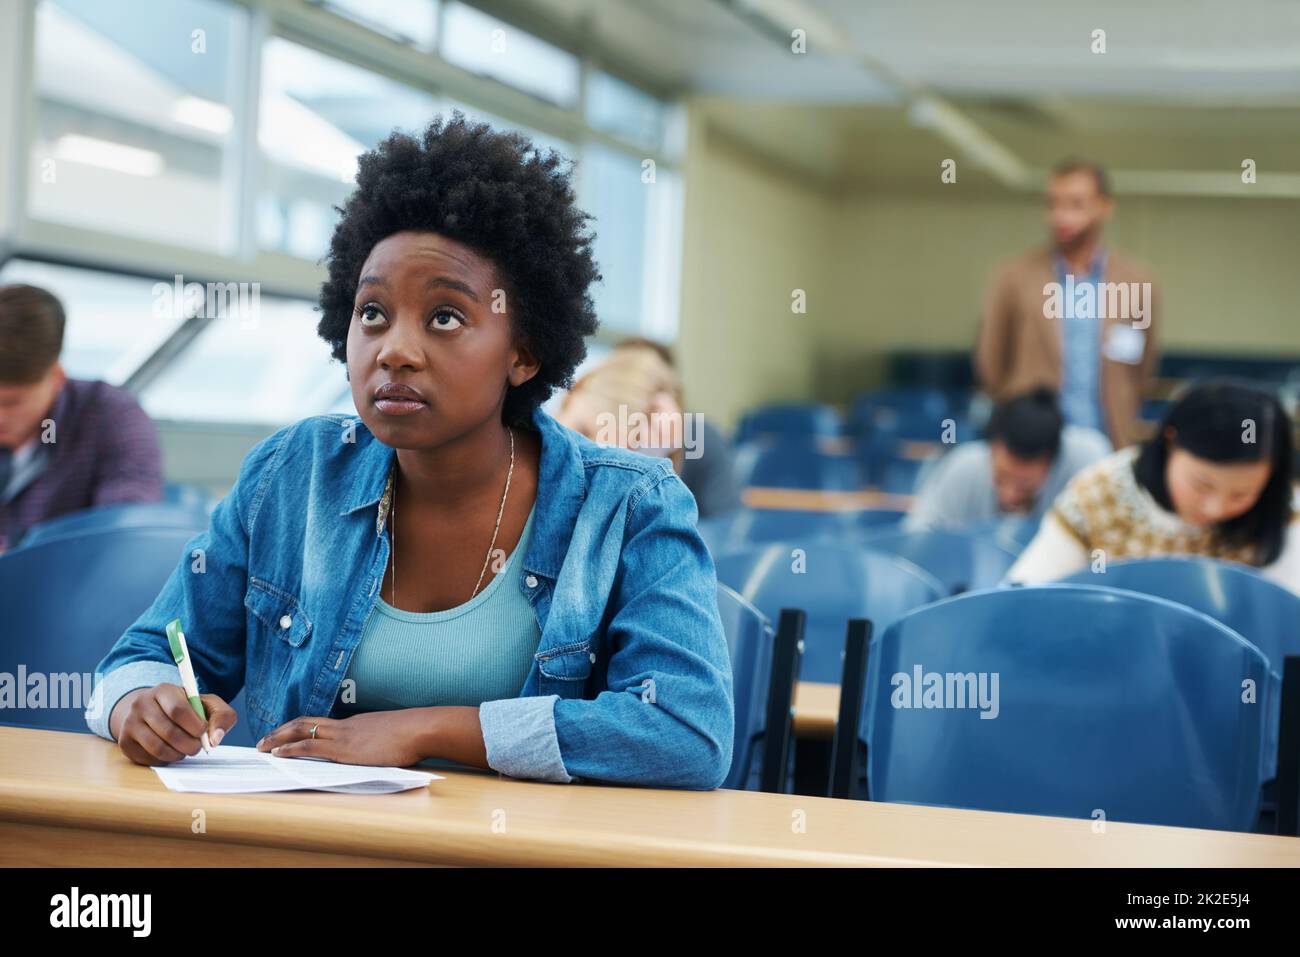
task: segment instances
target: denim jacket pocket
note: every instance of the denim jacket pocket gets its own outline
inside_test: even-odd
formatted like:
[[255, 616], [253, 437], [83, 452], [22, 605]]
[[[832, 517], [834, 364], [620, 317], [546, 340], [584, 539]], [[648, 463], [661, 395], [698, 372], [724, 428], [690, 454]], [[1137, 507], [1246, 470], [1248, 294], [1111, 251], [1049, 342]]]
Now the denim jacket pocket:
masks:
[[269, 631], [295, 648], [301, 646], [310, 635], [312, 623], [294, 596], [286, 591], [256, 577], [251, 577], [244, 602], [249, 611], [264, 624]]
[[592, 669], [590, 641], [583, 641], [537, 652], [534, 657], [538, 663], [540, 690], [542, 694], [557, 694], [564, 699], [580, 696]]
[[246, 705], [272, 726], [278, 722], [279, 704], [287, 693], [285, 681], [292, 673], [295, 662], [301, 667], [299, 656], [308, 654], [310, 646], [302, 648], [312, 633], [312, 622], [296, 598], [289, 592], [261, 579], [250, 577], [244, 603], [251, 615], [247, 634]]

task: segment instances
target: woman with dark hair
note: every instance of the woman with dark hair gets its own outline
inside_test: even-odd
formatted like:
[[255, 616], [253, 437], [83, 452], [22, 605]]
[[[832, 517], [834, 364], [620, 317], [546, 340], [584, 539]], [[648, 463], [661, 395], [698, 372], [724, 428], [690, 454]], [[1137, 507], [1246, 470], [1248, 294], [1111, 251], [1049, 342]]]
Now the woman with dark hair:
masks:
[[[509, 776], [563, 782], [581, 778], [661, 787], [714, 788], [730, 770], [734, 720], [729, 655], [718, 612], [714, 566], [695, 528], [696, 504], [668, 461], [599, 446], [554, 422], [540, 407], [555, 387], [568, 385], [596, 323], [588, 286], [598, 278], [584, 213], [575, 208], [567, 160], [459, 115], [432, 123], [419, 140], [396, 132], [360, 159], [358, 182], [332, 238], [318, 331], [345, 365], [358, 415], [320, 415], [281, 429], [251, 450], [233, 487], [153, 604], [106, 656], [87, 722], [138, 764], [165, 764], [196, 753], [205, 729], [215, 744], [237, 719], [227, 701], [244, 689], [246, 718], [263, 752], [357, 764], [404, 766], [432, 760], [495, 770]], [[189, 706], [167, 652], [166, 625], [181, 617], [207, 713], [206, 725]], [[201, 550], [206, 568], [195, 574], [190, 558]]]
[[1197, 555], [1247, 563], [1296, 592], [1300, 592], [1300, 539], [1292, 522], [1294, 489], [1292, 483], [1292, 423], [1275, 397], [1259, 389], [1229, 381], [1211, 381], [1195, 385], [1170, 408], [1156, 433], [1147, 442], [1115, 453], [1078, 474], [1055, 501], [1038, 533], [1006, 576], [1009, 582], [1053, 581], [1103, 557], [1107, 560], [1164, 555]]

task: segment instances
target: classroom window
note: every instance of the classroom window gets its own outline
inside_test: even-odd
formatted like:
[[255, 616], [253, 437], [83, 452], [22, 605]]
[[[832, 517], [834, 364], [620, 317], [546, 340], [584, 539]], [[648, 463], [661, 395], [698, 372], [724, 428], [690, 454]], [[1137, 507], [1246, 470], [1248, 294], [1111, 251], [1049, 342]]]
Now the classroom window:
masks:
[[337, 216], [332, 207], [342, 204], [355, 184], [358, 156], [397, 129], [415, 133], [424, 127], [435, 113], [434, 97], [371, 72], [275, 36], [265, 44], [258, 138], [262, 155], [262, 184], [257, 206], [257, 233], [260, 247], [315, 261], [325, 254]]
[[592, 127], [618, 136], [632, 143], [651, 149], [658, 149], [664, 141], [668, 109], [667, 104], [634, 86], [601, 71], [591, 71], [587, 76], [586, 119]]
[[573, 143], [544, 133], [532, 128], [508, 121], [459, 101], [445, 100], [440, 105], [440, 111], [448, 118], [454, 109], [463, 113], [468, 122], [481, 122], [489, 124], [494, 130], [516, 132], [522, 135], [541, 151], [554, 150], [568, 159], [573, 159], [577, 154], [577, 149]]
[[319, 316], [311, 301], [252, 296], [253, 309], [221, 308], [181, 356], [144, 390], [141, 398], [144, 409], [156, 419], [283, 424], [327, 410], [346, 383], [344, 367], [330, 358], [329, 345], [315, 333]]
[[119, 386], [179, 327], [184, 318], [154, 309], [154, 287], [157, 280], [22, 259], [10, 259], [0, 270], [0, 284], [23, 283], [47, 289], [61, 301], [66, 315], [64, 342], [60, 359], [69, 377], [85, 379], [101, 379]]
[[576, 56], [460, 2], [448, 2], [445, 8], [440, 52], [447, 61], [463, 68], [492, 78], [561, 106], [575, 106], [579, 97], [581, 66]]
[[580, 176], [580, 206], [595, 217], [594, 253], [604, 280], [593, 288], [593, 297], [603, 329], [616, 334], [641, 334], [669, 342], [676, 335], [679, 264], [675, 252], [681, 239], [679, 226], [680, 180], [676, 173], [661, 166], [654, 167], [652, 183], [646, 159], [591, 143], [584, 151]]
[[247, 13], [240, 7], [215, 0], [42, 0], [37, 4], [34, 59], [35, 133], [29, 154], [28, 209], [33, 218], [174, 245], [227, 253], [234, 248], [238, 231], [234, 176], [237, 167], [236, 106], [239, 79], [244, 72]]
[[438, 0], [315, 0], [322, 8], [399, 42], [407, 44], [425, 52], [433, 52], [436, 46], [438, 11]]

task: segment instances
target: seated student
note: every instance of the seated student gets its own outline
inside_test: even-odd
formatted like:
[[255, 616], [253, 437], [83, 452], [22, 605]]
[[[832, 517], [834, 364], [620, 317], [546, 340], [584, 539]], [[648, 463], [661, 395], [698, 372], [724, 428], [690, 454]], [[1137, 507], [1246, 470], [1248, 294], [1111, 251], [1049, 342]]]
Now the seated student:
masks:
[[[740, 487], [735, 479], [731, 443], [705, 416], [686, 418], [685, 403], [670, 352], [662, 345], [640, 337], [621, 341], [606, 359], [582, 376], [565, 396], [556, 417], [559, 422], [602, 444], [615, 444], [648, 454], [666, 456], [695, 498], [700, 519], [741, 507]], [[628, 435], [619, 434], [617, 427], [621, 421], [629, 422]], [[700, 425], [695, 433], [693, 420]]]
[[[417, 138], [396, 132], [360, 158], [358, 181], [332, 237], [318, 331], [345, 365], [358, 415], [319, 415], [282, 428], [253, 448], [207, 530], [192, 540], [159, 596], [105, 657], [86, 721], [137, 764], [160, 765], [197, 753], [205, 726], [190, 709], [167, 651], [166, 624], [182, 619], [214, 742], [236, 721], [228, 701], [242, 689], [257, 748], [286, 757], [319, 757], [342, 763], [408, 766], [431, 758], [553, 783], [587, 779], [661, 787], [714, 789], [730, 769], [734, 718], [730, 658], [717, 607], [715, 568], [697, 531], [695, 503], [667, 461], [598, 446], [557, 423], [539, 407], [556, 386], [567, 385], [597, 324], [588, 286], [598, 278], [585, 214], [576, 208], [566, 159], [457, 114], [436, 120]], [[206, 556], [203, 574], [191, 570], [195, 548]]]
[[1195, 555], [1239, 561], [1262, 568], [1263, 574], [1300, 593], [1300, 537], [1292, 520], [1292, 424], [1276, 398], [1252, 387], [1223, 380], [1194, 385], [1167, 413], [1156, 433], [1144, 443], [1115, 453], [1078, 474], [1054, 503], [1039, 531], [1006, 576], [1009, 582], [1031, 583], [1054, 580], [1084, 568], [1103, 556], [1105, 560], [1167, 555]]
[[0, 286], [0, 552], [16, 544], [30, 526], [62, 514], [98, 505], [160, 501], [163, 489], [161, 457], [154, 424], [127, 391], [102, 381], [69, 378], [59, 361], [66, 317], [58, 299], [46, 290], [28, 285]]
[[902, 524], [905, 529], [956, 528], [1016, 514], [1039, 518], [1076, 472], [1111, 452], [1109, 440], [1095, 429], [1065, 425], [1053, 393], [1045, 389], [1008, 399], [993, 409], [982, 441], [964, 442], [937, 461], [919, 489], [912, 508]]

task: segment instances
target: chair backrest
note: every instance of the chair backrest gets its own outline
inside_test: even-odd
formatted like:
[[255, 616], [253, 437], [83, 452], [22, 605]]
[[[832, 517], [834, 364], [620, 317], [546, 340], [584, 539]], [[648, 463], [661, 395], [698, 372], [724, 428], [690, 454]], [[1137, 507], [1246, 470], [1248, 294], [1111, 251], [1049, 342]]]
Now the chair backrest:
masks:
[[867, 435], [881, 429], [889, 430], [900, 416], [923, 418], [935, 422], [958, 411], [961, 403], [954, 402], [954, 398], [940, 389], [918, 386], [906, 386], [881, 389], [862, 393], [853, 400], [850, 407], [850, 425], [856, 434]]
[[[889, 409], [876, 411], [873, 417], [873, 438], [879, 441], [912, 442], [952, 446], [958, 443], [977, 439], [978, 435], [966, 416], [945, 412], [929, 412], [918, 409]], [[889, 446], [884, 444], [883, 451], [888, 452]], [[940, 453], [949, 449], [939, 448]]]
[[860, 534], [867, 533], [877, 533], [897, 529], [908, 513], [904, 510], [881, 508], [866, 508], [849, 513], [855, 527]]
[[[195, 534], [183, 528], [129, 528], [98, 531], [55, 539], [19, 548], [0, 557], [0, 671], [41, 675], [52, 687], [57, 680], [70, 692], [74, 685], [81, 691], [48, 703], [66, 706], [0, 710], [1, 723], [83, 732], [88, 732], [83, 714], [91, 690], [82, 684], [114, 643], [150, 606], [179, 561], [187, 560], [186, 547]], [[226, 738], [230, 743], [252, 745], [244, 720]], [[233, 703], [239, 711], [242, 696]]]
[[780, 509], [754, 509], [742, 508], [698, 521], [697, 527], [707, 546], [715, 557], [727, 552], [775, 541], [788, 541], [800, 542], [820, 540], [851, 538], [858, 532], [853, 513], [842, 511], [815, 511]]
[[940, 419], [924, 419], [912, 424], [896, 422], [891, 426], [879, 429], [868, 438], [860, 439], [856, 447], [860, 462], [866, 476], [872, 485], [884, 491], [897, 494], [912, 494], [927, 473], [953, 447], [942, 440], [949, 435], [962, 442], [973, 436], [963, 422], [955, 432], [947, 433]]
[[194, 507], [209, 513], [214, 509], [217, 500], [210, 495], [204, 488], [193, 484], [171, 481], [164, 482], [162, 502]]
[[764, 729], [767, 694], [770, 679], [774, 629], [764, 614], [726, 585], [719, 584], [717, 590], [718, 607], [730, 655], [735, 707], [735, 736], [731, 769], [722, 786], [729, 788], [746, 788], [756, 775], [758, 747]]
[[1259, 650], [1233, 631], [1205, 615], [1164, 599], [1092, 586], [1048, 585], [967, 593], [918, 610], [898, 620], [871, 644], [864, 723], [868, 752], [870, 796], [874, 800], [1204, 828], [1251, 830], [1259, 808], [1265, 700], [1243, 701], [1243, 682], [1250, 681], [1266, 695], [1267, 663]]
[[128, 503], [93, 507], [64, 514], [32, 526], [21, 539], [18, 547], [27, 547], [47, 541], [101, 531], [124, 529], [155, 528], [187, 531], [191, 537], [207, 528], [210, 518], [204, 504], [159, 503]]
[[989, 539], [1002, 548], [1018, 556], [1036, 535], [1041, 521], [1039, 517], [1009, 515], [1005, 517], [985, 522], [971, 523], [963, 526], [961, 530], [966, 533], [975, 535]]
[[1087, 569], [1063, 579], [1063, 583], [1100, 585], [1153, 595], [1185, 605], [1218, 620], [1250, 641], [1268, 658], [1271, 671], [1280, 679], [1283, 658], [1288, 655], [1300, 655], [1300, 596], [1244, 565], [1198, 557], [1163, 557], [1115, 561], [1107, 564], [1104, 571], [1093, 572]]
[[851, 618], [870, 618], [880, 629], [913, 608], [939, 599], [943, 594], [941, 583], [911, 563], [878, 550], [847, 544], [799, 540], [746, 548], [715, 557], [717, 577], [774, 620], [782, 608], [801, 608], [807, 616], [801, 676], [803, 680], [836, 683], [840, 680], [846, 623]]
[[844, 433], [844, 425], [839, 413], [833, 406], [811, 403], [772, 404], [751, 411], [743, 416], [738, 424], [734, 438], [737, 443], [764, 436], [794, 435], [799, 436], [836, 436]]
[[868, 467], [872, 485], [882, 492], [893, 495], [914, 495], [921, 485], [923, 475], [933, 460], [909, 458], [888, 458], [873, 462]]
[[[1115, 561], [1096, 573], [1089, 568], [1062, 580], [1066, 583], [1106, 586], [1165, 598], [1204, 613], [1237, 632], [1256, 646], [1267, 657], [1274, 690], [1280, 690], [1284, 657], [1300, 654], [1300, 597], [1245, 565], [1199, 557], [1163, 557]], [[1277, 742], [1280, 729], [1280, 698], [1275, 694], [1271, 699], [1265, 748], [1266, 776], [1271, 779], [1277, 772]]]
[[742, 486], [801, 489], [827, 491], [857, 491], [865, 486], [866, 478], [856, 454], [829, 454], [806, 439], [746, 442], [738, 445], [734, 451], [733, 468], [737, 483]]
[[942, 530], [908, 531], [894, 529], [869, 533], [864, 536], [862, 543], [904, 558], [928, 572], [941, 582], [947, 594], [993, 587], [1001, 582], [1006, 572], [1016, 560], [1016, 555], [987, 538], [966, 532]]

